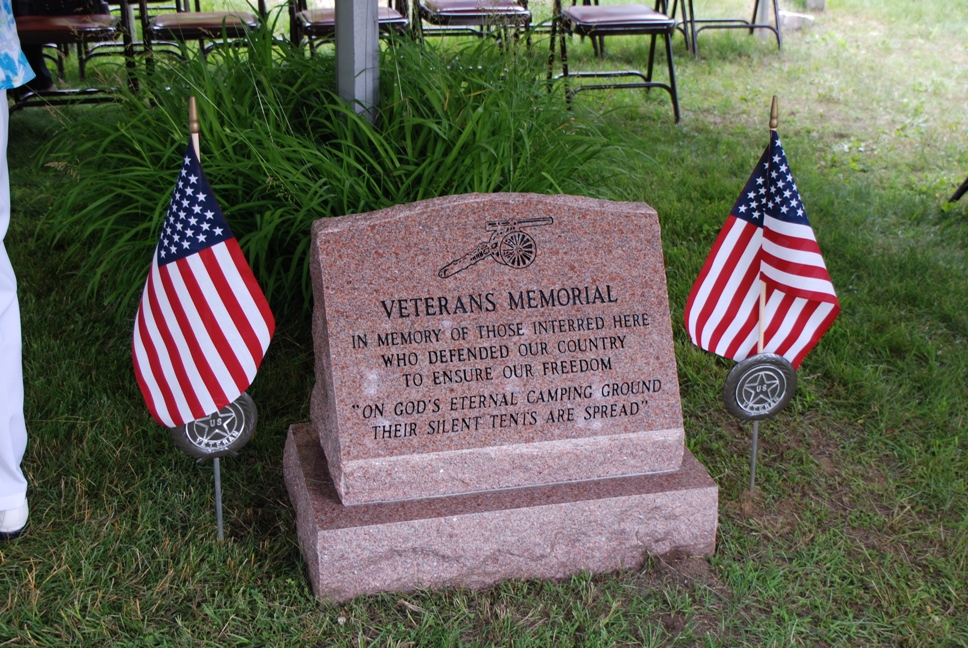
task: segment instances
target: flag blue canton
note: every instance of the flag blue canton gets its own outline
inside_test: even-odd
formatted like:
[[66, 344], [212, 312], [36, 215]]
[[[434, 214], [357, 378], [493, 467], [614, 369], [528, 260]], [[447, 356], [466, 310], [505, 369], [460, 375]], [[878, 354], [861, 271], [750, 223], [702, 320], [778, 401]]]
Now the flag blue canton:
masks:
[[193, 146], [189, 144], [187, 148], [165, 220], [157, 251], [158, 266], [163, 266], [196, 253], [232, 237], [232, 233], [205, 177]]
[[771, 135], [771, 142], [761, 158], [742, 193], [735, 204], [731, 213], [734, 217], [745, 220], [759, 227], [763, 227], [763, 220], [766, 215], [785, 222], [810, 225], [777, 132], [773, 131]]

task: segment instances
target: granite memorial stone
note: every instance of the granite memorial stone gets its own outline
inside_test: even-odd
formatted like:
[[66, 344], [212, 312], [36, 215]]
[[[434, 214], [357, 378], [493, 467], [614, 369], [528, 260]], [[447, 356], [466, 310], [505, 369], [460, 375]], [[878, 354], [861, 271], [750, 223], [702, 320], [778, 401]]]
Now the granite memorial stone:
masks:
[[342, 600], [361, 593], [449, 584], [483, 586], [508, 577], [560, 577], [581, 569], [600, 571], [639, 564], [647, 552], [709, 553], [715, 544], [717, 487], [686, 450], [657, 213], [646, 205], [561, 196], [498, 194], [442, 198], [371, 213], [316, 221], [313, 228], [311, 262], [315, 302], [314, 328], [316, 371], [310, 425], [293, 426], [286, 450], [285, 473], [316, 595]]

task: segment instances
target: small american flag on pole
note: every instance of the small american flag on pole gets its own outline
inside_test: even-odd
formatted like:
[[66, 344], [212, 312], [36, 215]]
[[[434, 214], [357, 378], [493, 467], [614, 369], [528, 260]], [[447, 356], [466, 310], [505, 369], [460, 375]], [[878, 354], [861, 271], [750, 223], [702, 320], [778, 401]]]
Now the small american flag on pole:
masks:
[[155, 252], [135, 322], [132, 350], [135, 374], [148, 407], [155, 420], [172, 428], [209, 415], [233, 402], [251, 384], [274, 332], [275, 322], [268, 305], [224, 217], [201, 168], [194, 146], [189, 143]]
[[[808, 220], [778, 135], [774, 129], [770, 142], [721, 231], [689, 295], [684, 316], [686, 328], [694, 345], [738, 362], [757, 352], [773, 353], [787, 359], [796, 368], [828, 329], [839, 312], [840, 306], [815, 237]], [[756, 349], [761, 325], [763, 329], [763, 349]], [[761, 283], [765, 286], [762, 316], [760, 312]]]

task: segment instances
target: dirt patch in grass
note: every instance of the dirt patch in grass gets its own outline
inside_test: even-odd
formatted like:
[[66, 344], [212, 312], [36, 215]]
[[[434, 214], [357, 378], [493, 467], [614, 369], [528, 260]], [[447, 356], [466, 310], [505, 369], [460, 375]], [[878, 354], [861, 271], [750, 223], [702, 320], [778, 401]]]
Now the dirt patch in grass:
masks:
[[[670, 611], [657, 614], [657, 620], [664, 630], [675, 637], [683, 633], [695, 638], [715, 638], [723, 641], [721, 620], [725, 609], [732, 604], [732, 595], [706, 557], [685, 555], [677, 551], [659, 556], [650, 556], [636, 580], [643, 593], [665, 600], [673, 600], [684, 591], [697, 595], [697, 601], [688, 614], [681, 611]], [[705, 604], [697, 603], [705, 598]]]
[[659, 556], [651, 556], [647, 561], [641, 573], [640, 579], [644, 586], [650, 589], [661, 589], [675, 585], [690, 588], [699, 585], [707, 587], [725, 597], [728, 592], [708, 561], [706, 557], [690, 556], [675, 551]]

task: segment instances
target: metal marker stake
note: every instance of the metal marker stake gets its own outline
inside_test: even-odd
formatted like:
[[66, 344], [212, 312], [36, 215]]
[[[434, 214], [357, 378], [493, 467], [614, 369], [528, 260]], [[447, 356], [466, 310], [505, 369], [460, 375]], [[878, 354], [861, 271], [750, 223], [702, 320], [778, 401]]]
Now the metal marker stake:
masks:
[[[759, 334], [757, 346], [757, 353], [762, 355], [764, 346], [764, 335], [765, 327], [764, 320], [765, 316], [766, 286], [764, 282], [760, 279], [759, 318], [758, 326], [759, 328]], [[759, 419], [753, 421], [752, 426], [752, 444], [750, 466], [750, 484], [749, 489], [752, 493], [755, 488], [755, 481], [756, 461], [758, 445]]]
[[756, 462], [758, 443], [759, 420], [754, 420], [752, 424], [752, 446], [750, 468], [750, 484], [749, 488], [750, 492], [753, 492], [755, 488]]
[[224, 540], [222, 505], [222, 496], [220, 469], [220, 459], [215, 456], [214, 461], [215, 499], [216, 503], [217, 535], [220, 542]]

